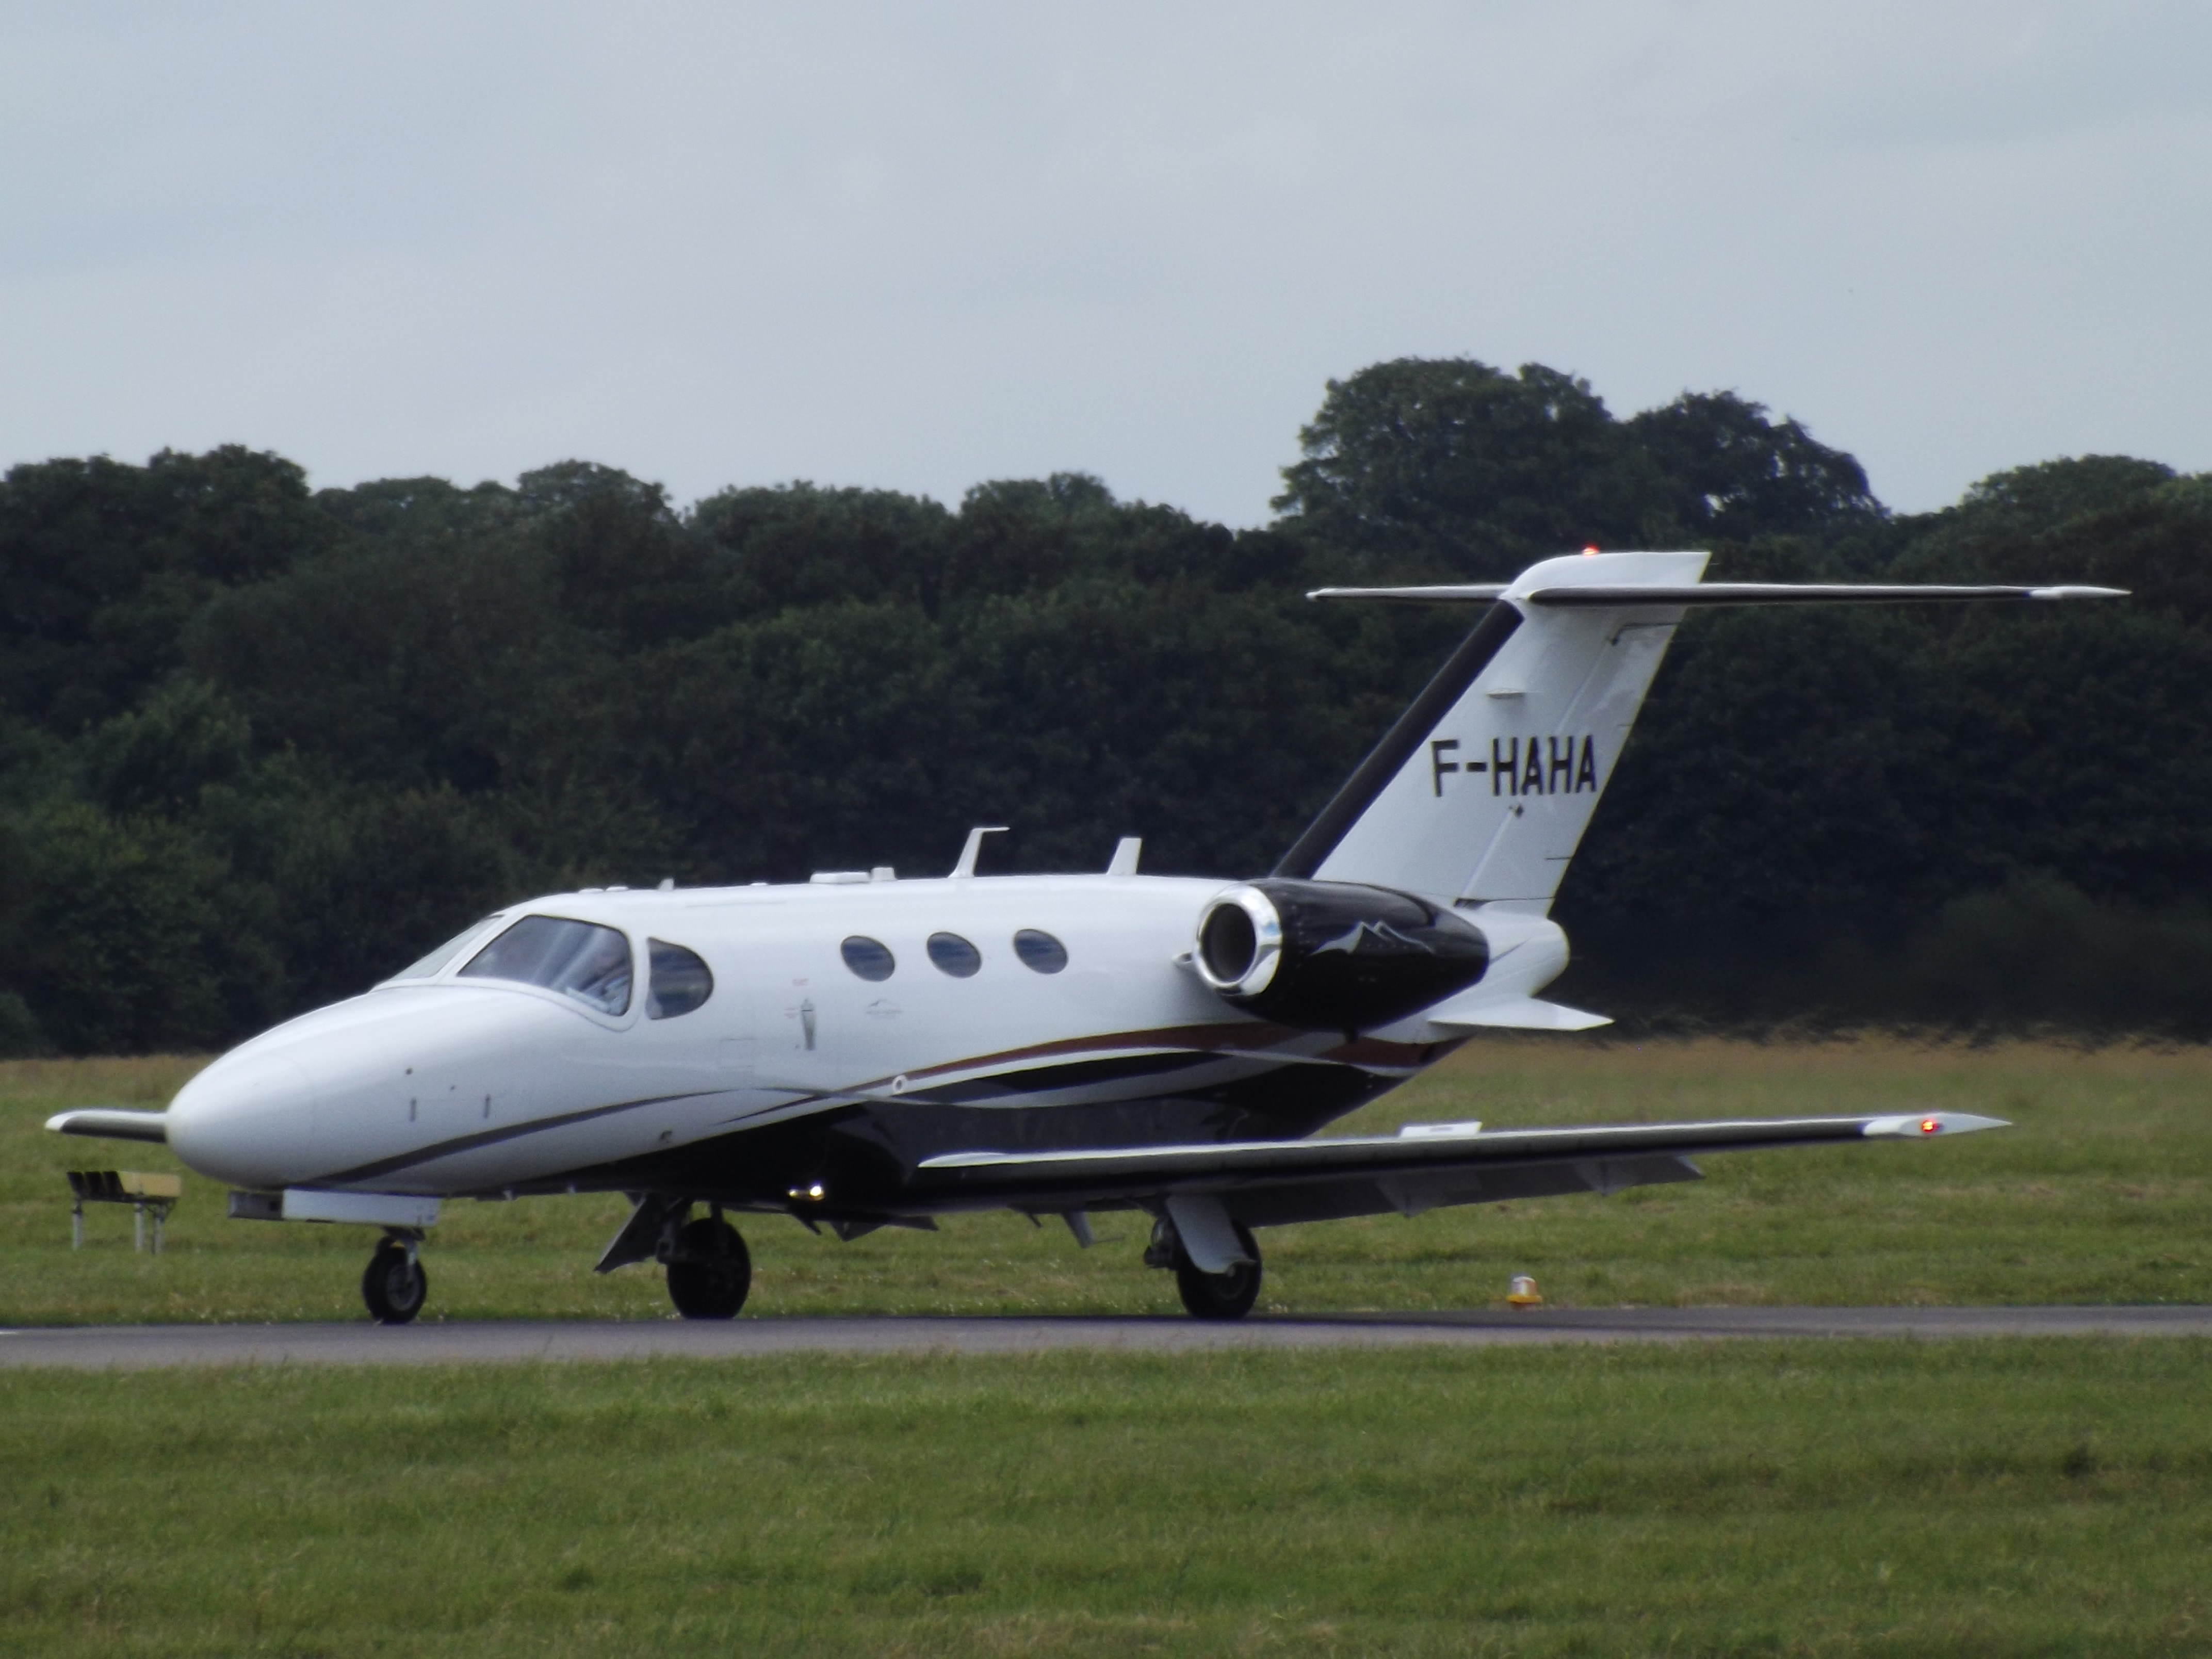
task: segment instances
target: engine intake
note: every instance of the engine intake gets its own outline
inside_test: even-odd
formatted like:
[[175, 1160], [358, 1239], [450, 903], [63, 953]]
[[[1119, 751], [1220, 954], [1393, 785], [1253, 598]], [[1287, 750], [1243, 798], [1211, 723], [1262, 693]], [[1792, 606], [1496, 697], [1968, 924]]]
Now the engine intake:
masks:
[[1300, 1029], [1356, 1030], [1390, 1024], [1480, 980], [1489, 963], [1489, 946], [1482, 933], [1464, 917], [1408, 894], [1364, 884], [1270, 878], [1231, 887], [1211, 902], [1200, 917], [1193, 960], [1200, 978], [1227, 1001], [1260, 1017]]

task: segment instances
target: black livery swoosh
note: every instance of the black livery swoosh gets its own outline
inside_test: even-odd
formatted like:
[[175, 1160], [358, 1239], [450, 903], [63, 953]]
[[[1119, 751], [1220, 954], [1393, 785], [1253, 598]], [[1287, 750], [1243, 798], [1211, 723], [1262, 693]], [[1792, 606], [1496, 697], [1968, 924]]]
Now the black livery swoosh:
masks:
[[658, 1104], [704, 1097], [725, 1091], [702, 1091], [618, 1103], [504, 1126], [444, 1140], [398, 1155], [322, 1176], [301, 1186], [331, 1186], [372, 1180], [446, 1157], [548, 1130]]

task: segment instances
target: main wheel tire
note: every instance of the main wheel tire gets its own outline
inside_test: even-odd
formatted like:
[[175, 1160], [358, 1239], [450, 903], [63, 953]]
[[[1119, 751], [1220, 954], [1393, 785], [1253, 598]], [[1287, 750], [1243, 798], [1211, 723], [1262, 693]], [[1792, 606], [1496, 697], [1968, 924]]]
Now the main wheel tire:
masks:
[[692, 1220], [678, 1231], [673, 1254], [667, 1265], [667, 1285], [674, 1307], [685, 1320], [732, 1319], [742, 1307], [749, 1292], [750, 1276], [750, 1255], [738, 1231], [726, 1222], [710, 1217]]
[[388, 1240], [375, 1249], [362, 1278], [362, 1298], [373, 1319], [383, 1325], [404, 1325], [415, 1318], [427, 1298], [427, 1273], [418, 1259], [410, 1260], [405, 1246]]
[[1256, 1303], [1263, 1276], [1259, 1249], [1249, 1228], [1236, 1223], [1235, 1232], [1250, 1261], [1221, 1273], [1209, 1273], [1198, 1267], [1178, 1242], [1176, 1253], [1176, 1277], [1182, 1302], [1191, 1316], [1204, 1320], [1232, 1321], [1246, 1316]]

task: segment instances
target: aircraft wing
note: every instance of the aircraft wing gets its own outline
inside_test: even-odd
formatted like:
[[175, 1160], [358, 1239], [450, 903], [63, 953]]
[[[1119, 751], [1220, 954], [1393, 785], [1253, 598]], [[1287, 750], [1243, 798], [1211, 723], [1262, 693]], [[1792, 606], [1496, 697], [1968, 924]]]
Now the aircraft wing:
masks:
[[1566, 1194], [1698, 1179], [1692, 1154], [1874, 1140], [1933, 1139], [2007, 1126], [2002, 1120], [1956, 1112], [1488, 1130], [1478, 1125], [1412, 1125], [1396, 1135], [1039, 1152], [967, 1152], [934, 1156], [918, 1165], [912, 1191], [933, 1209], [1010, 1207], [1041, 1212], [1122, 1207], [1179, 1194], [1212, 1194], [1235, 1219], [1254, 1226]]
[[45, 1123], [46, 1130], [66, 1134], [161, 1144], [167, 1139], [165, 1112], [117, 1108], [96, 1107], [75, 1109], [52, 1115]]

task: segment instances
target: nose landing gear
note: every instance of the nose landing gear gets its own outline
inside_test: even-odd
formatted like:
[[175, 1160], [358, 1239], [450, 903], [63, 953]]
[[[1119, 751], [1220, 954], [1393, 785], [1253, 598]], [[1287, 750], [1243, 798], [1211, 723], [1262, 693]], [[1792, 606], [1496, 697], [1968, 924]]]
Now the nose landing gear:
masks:
[[719, 1206], [708, 1217], [690, 1220], [676, 1230], [665, 1254], [667, 1288], [676, 1310], [686, 1320], [726, 1320], [733, 1318], [744, 1304], [750, 1289], [750, 1267], [749, 1253], [738, 1230], [722, 1218]]
[[390, 1234], [374, 1250], [362, 1278], [362, 1297], [373, 1319], [381, 1325], [403, 1325], [413, 1320], [427, 1299], [427, 1274], [418, 1258], [420, 1235]]

